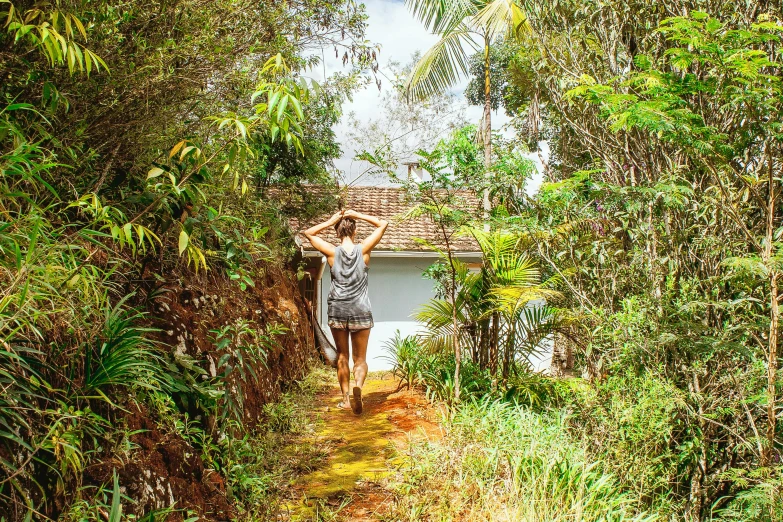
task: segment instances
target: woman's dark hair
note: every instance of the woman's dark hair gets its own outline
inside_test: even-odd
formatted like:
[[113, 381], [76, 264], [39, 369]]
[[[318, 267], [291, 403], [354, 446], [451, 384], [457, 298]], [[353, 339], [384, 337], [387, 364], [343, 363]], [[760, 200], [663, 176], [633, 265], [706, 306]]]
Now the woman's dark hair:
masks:
[[356, 231], [356, 222], [354, 218], [348, 217], [344, 217], [334, 225], [334, 226], [338, 239], [341, 239], [345, 237], [353, 237]]

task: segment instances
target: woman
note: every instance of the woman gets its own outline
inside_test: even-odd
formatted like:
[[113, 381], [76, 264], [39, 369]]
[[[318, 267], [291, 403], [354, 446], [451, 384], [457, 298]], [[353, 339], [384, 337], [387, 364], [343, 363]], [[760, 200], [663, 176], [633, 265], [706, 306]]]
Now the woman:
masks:
[[[337, 372], [343, 398], [338, 406], [345, 409], [353, 409], [354, 413], [360, 414], [363, 408], [361, 392], [367, 373], [366, 353], [370, 331], [374, 324], [368, 293], [368, 268], [371, 251], [380, 241], [388, 225], [387, 221], [351, 210], [335, 213], [329, 220], [308, 229], [304, 233], [310, 243], [326, 257], [331, 269], [331, 287], [328, 297], [328, 322], [338, 351]], [[356, 219], [373, 224], [376, 228], [363, 242], [355, 243]], [[317, 235], [330, 226], [334, 226], [340, 244], [335, 247]], [[353, 390], [353, 406], [349, 397], [350, 372], [348, 367], [349, 337], [352, 349], [355, 386]]]

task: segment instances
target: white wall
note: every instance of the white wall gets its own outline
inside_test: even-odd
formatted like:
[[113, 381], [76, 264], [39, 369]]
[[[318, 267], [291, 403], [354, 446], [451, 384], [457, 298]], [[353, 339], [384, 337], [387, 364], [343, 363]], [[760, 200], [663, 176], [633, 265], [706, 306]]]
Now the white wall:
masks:
[[[375, 325], [370, 334], [367, 357], [370, 370], [390, 369], [392, 364], [382, 358], [387, 354], [383, 346], [394, 336], [397, 329], [403, 336], [416, 334], [418, 325], [410, 316], [415, 309], [426, 302], [434, 296], [432, 280], [422, 278], [422, 272], [436, 259], [431, 257], [412, 258], [408, 257], [373, 257], [370, 262], [369, 279], [369, 295], [372, 306]], [[320, 300], [320, 320], [326, 333], [331, 337], [331, 333], [328, 328], [327, 307], [326, 301], [330, 284], [330, 274], [328, 264], [321, 279]]]

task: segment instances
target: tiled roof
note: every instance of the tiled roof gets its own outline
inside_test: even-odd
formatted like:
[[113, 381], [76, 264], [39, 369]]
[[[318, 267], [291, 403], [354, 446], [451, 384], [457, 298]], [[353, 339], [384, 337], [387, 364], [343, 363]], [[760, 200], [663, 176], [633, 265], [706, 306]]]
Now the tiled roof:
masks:
[[[424, 239], [428, 242], [442, 246], [442, 240], [434, 223], [428, 216], [402, 220], [402, 216], [413, 207], [406, 199], [406, 193], [402, 188], [370, 186], [359, 187], [349, 187], [344, 194], [345, 208], [376, 216], [389, 222], [389, 226], [381, 241], [375, 250], [390, 251], [430, 251], [427, 247], [417, 242], [414, 238]], [[453, 250], [465, 252], [479, 252], [480, 248], [472, 237], [454, 236], [453, 241]], [[460, 193], [459, 195], [466, 208], [464, 210], [480, 213], [481, 203], [471, 193]], [[357, 241], [361, 241], [370, 234], [374, 227], [366, 222], [357, 220]], [[321, 237], [334, 244], [338, 243], [334, 228], [330, 227], [321, 233]], [[295, 230], [300, 231], [312, 225], [328, 219], [329, 215], [323, 216], [301, 226], [292, 222]], [[305, 251], [315, 250], [304, 237], [300, 235]]]

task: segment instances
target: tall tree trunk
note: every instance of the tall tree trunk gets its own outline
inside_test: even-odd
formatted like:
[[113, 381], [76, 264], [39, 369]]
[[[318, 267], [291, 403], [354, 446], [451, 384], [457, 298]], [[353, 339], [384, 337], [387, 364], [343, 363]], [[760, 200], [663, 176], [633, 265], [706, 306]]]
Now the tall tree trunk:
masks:
[[770, 321], [768, 354], [767, 413], [768, 417], [767, 434], [767, 439], [761, 460], [762, 465], [769, 466], [773, 463], [776, 426], [776, 377], [778, 361], [777, 351], [779, 326], [778, 279], [779, 272], [772, 262], [776, 205], [777, 193], [775, 187], [777, 183], [773, 176], [772, 162], [768, 160], [769, 166], [769, 184], [767, 216], [765, 240], [763, 255], [763, 260], [769, 271], [770, 293]]
[[491, 208], [489, 193], [488, 181], [491, 176], [490, 171], [492, 160], [491, 133], [491, 102], [490, 93], [491, 83], [490, 60], [490, 42], [489, 35], [485, 34], [484, 59], [484, 104], [483, 127], [482, 131], [483, 137], [485, 172], [487, 183], [483, 191], [483, 206], [484, 230], [488, 232], [490, 230], [489, 221], [489, 215]]
[[762, 460], [763, 465], [768, 466], [772, 464], [774, 459], [774, 450], [776, 427], [776, 388], [777, 354], [779, 319], [778, 292], [777, 271], [773, 270], [770, 277], [771, 292], [770, 297], [771, 309], [770, 314], [769, 349], [768, 357], [767, 410], [768, 419], [767, 434], [767, 442]]
[[503, 363], [502, 374], [503, 384], [506, 385], [510, 374], [510, 369], [514, 352], [514, 348], [516, 340], [516, 321], [512, 320], [509, 320], [510, 329], [505, 344], [504, 360]]
[[455, 359], [454, 388], [454, 405], [458, 404], [460, 397], [460, 381], [461, 359], [461, 349], [459, 341], [459, 323], [457, 314], [456, 299], [456, 271], [454, 264], [453, 256], [449, 247], [448, 253], [451, 270], [452, 286], [451, 290], [452, 310], [452, 320], [454, 331], [453, 336]]
[[472, 361], [474, 364], [478, 364], [479, 356], [479, 331], [478, 326], [475, 322], [470, 325], [471, 351]]

